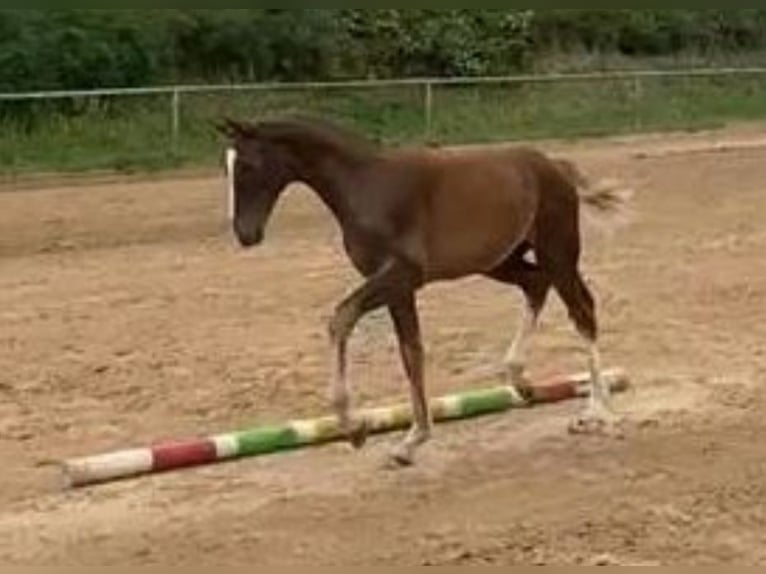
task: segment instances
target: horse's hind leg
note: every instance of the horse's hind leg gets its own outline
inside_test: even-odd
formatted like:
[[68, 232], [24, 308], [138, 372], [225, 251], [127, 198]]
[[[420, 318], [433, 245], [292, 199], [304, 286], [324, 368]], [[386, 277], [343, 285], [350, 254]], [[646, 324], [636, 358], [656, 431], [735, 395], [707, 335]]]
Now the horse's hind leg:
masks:
[[527, 253], [528, 247], [522, 247], [500, 266], [487, 275], [491, 278], [506, 284], [517, 286], [522, 290], [525, 296], [525, 304], [520, 323], [515, 336], [504, 357], [503, 364], [506, 372], [513, 383], [523, 383], [526, 366], [526, 352], [528, 340], [534, 332], [537, 325], [538, 318], [544, 307], [551, 287], [551, 280], [547, 273], [538, 266], [525, 260], [523, 256]]
[[516, 282], [525, 294], [525, 304], [521, 320], [515, 336], [503, 359], [503, 363], [507, 372], [514, 383], [521, 383], [525, 381], [527, 343], [536, 329], [539, 317], [545, 305], [550, 288], [550, 281], [546, 274], [538, 269], [534, 271], [524, 271]]
[[610, 406], [610, 389], [603, 379], [600, 354], [598, 348], [598, 327], [594, 300], [579, 271], [575, 271], [561, 275], [554, 282], [555, 287], [568, 309], [569, 314], [581, 336], [587, 341], [589, 352], [589, 367], [591, 379], [591, 390], [588, 407], [585, 413], [574, 421], [570, 429], [574, 433], [590, 433], [612, 425], [615, 419]]

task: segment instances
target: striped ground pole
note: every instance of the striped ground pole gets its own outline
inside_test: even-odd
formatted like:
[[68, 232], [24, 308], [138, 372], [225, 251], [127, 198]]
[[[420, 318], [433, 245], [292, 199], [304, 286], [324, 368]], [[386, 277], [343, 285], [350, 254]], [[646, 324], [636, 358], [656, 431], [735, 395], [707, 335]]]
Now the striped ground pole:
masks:
[[[229, 460], [258, 456], [341, 440], [344, 436], [334, 416], [310, 420], [295, 421], [282, 425], [264, 427], [198, 439], [162, 443], [150, 447], [64, 461], [62, 465], [68, 488], [76, 488], [146, 475], [212, 464]], [[506, 386], [457, 394], [436, 399], [430, 403], [435, 422], [445, 422], [471, 418], [513, 409], [586, 397], [589, 391], [589, 374], [579, 374], [554, 378], [540, 384], [520, 386]], [[413, 421], [409, 404], [361, 411], [358, 415], [366, 421], [371, 435], [407, 429]], [[628, 378], [622, 370], [611, 370], [604, 373], [604, 378], [615, 393], [625, 391], [629, 385]]]

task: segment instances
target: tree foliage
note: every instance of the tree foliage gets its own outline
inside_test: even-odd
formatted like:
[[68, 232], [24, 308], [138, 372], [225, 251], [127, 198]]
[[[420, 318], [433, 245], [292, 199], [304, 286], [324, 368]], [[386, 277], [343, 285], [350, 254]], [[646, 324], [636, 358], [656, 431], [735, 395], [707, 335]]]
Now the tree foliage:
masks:
[[340, 78], [503, 74], [526, 69], [544, 54], [576, 50], [644, 57], [687, 53], [704, 54], [761, 50], [766, 44], [766, 10], [753, 9], [723, 10], [701, 9], [630, 10], [406, 9], [204, 9], [105, 10], [89, 9], [21, 10], [0, 10], [0, 91], [89, 88], [194, 81], [328, 80]]

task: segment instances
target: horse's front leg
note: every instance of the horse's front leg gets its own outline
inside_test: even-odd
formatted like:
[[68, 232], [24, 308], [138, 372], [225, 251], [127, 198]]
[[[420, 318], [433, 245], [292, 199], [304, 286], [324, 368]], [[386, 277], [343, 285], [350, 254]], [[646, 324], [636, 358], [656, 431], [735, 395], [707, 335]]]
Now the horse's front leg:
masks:
[[413, 422], [412, 427], [405, 439], [392, 453], [392, 461], [401, 466], [408, 466], [413, 464], [416, 450], [430, 439], [432, 430], [432, 420], [426, 396], [424, 378], [424, 353], [415, 296], [412, 291], [403, 295], [388, 306], [395, 328], [399, 343], [401, 356], [405, 371], [409, 381], [413, 414]]
[[358, 323], [363, 316], [396, 300], [402, 292], [406, 293], [412, 290], [414, 275], [408, 266], [392, 260], [385, 264], [358, 289], [338, 306], [330, 323], [330, 337], [334, 359], [334, 369], [331, 385], [332, 403], [341, 427], [354, 447], [359, 448], [363, 446], [366, 440], [367, 432], [365, 421], [353, 421], [351, 399], [347, 371], [347, 349], [349, 339]]

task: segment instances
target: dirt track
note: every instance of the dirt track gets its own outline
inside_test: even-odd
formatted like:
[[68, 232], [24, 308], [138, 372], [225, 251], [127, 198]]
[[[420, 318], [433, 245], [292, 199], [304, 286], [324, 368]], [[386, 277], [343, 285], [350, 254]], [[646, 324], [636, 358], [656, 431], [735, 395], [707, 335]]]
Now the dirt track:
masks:
[[[155, 439], [221, 431], [326, 411], [327, 364], [324, 317], [356, 280], [341, 254], [335, 229], [313, 197], [293, 193], [278, 214], [265, 248], [245, 255], [234, 247], [223, 223], [222, 182], [212, 179], [87, 186], [0, 194], [0, 562], [55, 565], [148, 564], [479, 564], [483, 563], [766, 564], [765, 394], [766, 362], [766, 147], [704, 152], [712, 136], [681, 136], [561, 147], [596, 176], [620, 176], [637, 188], [638, 218], [613, 239], [589, 233], [584, 267], [600, 301], [606, 361], [629, 368], [636, 388], [617, 402], [627, 421], [624, 440], [568, 437], [565, 424], [581, 405], [569, 404], [440, 428], [415, 469], [392, 474], [378, 468], [393, 437], [377, 439], [361, 454], [341, 445], [70, 493], [56, 490], [56, 472], [36, 464], [43, 460], [138, 445]], [[514, 330], [520, 295], [479, 279], [430, 289], [422, 298], [432, 394], [484, 384], [478, 374], [495, 366]], [[353, 345], [358, 402], [377, 405], [407, 396], [385, 316], [366, 320]], [[559, 302], [552, 302], [532, 347], [532, 370], [538, 374], [583, 369], [584, 358]], [[736, 130], [715, 139], [766, 141], [766, 131]]]

